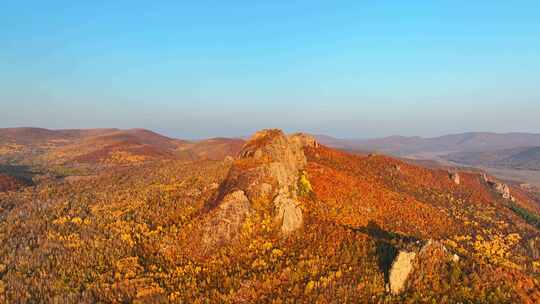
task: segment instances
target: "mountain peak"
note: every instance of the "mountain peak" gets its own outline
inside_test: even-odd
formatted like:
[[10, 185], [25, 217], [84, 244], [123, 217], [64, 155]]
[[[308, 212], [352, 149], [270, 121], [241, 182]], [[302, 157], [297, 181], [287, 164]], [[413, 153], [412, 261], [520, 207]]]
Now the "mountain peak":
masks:
[[297, 195], [298, 191], [298, 182], [301, 178], [303, 170], [307, 164], [307, 159], [304, 153], [304, 147], [318, 147], [316, 140], [311, 136], [301, 133], [296, 133], [288, 136], [280, 129], [266, 129], [257, 132], [248, 140], [239, 154], [239, 158], [233, 163], [227, 178], [223, 183], [217, 198], [209, 204], [210, 210], [203, 220], [201, 239], [203, 243], [200, 247], [207, 251], [202, 254], [214, 251], [218, 246], [235, 242], [242, 228], [251, 215], [258, 213], [273, 219], [273, 227], [283, 235], [287, 235], [300, 228], [303, 223], [303, 215]]

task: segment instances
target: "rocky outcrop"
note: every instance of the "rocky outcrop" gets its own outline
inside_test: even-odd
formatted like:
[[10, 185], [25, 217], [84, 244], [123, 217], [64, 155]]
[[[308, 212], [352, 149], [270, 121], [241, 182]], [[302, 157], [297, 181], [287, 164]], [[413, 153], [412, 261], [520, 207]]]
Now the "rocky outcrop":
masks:
[[287, 234], [292, 232], [302, 227], [303, 221], [303, 217], [302, 210], [299, 205], [297, 201], [285, 195], [279, 195], [274, 199], [274, 203], [276, 210], [275, 220], [280, 224], [281, 230], [282, 233]]
[[458, 185], [462, 182], [461, 181], [459, 173], [455, 172], [449, 172], [449, 178], [457, 185]]
[[497, 181], [489, 178], [486, 174], [483, 174], [482, 177], [485, 182], [496, 192], [501, 195], [504, 199], [508, 199], [513, 201], [515, 200], [511, 195], [510, 191], [510, 187], [506, 184]]
[[299, 173], [307, 165], [307, 160], [303, 150], [307, 147], [318, 147], [317, 141], [309, 135], [298, 133], [287, 136], [280, 130], [274, 129], [258, 131], [246, 144], [240, 153], [240, 160], [253, 160], [257, 161], [255, 166], [240, 174], [249, 180], [248, 195], [253, 200], [264, 201], [270, 199], [274, 212], [274, 218], [280, 227], [282, 233], [287, 234], [301, 227], [303, 220], [302, 212], [297, 197]]
[[286, 235], [302, 227], [303, 221], [302, 209], [297, 196], [300, 173], [308, 163], [303, 150], [307, 147], [317, 147], [318, 143], [313, 137], [299, 133], [287, 136], [280, 130], [273, 129], [258, 131], [246, 142], [237, 159], [233, 161], [229, 174], [225, 181], [220, 187], [218, 196], [207, 206], [211, 210], [207, 220], [203, 225], [203, 245], [207, 248], [227, 243], [235, 239], [239, 233], [245, 220], [254, 212], [259, 211], [272, 213], [274, 217], [274, 222], [278, 227], [280, 232]]
[[312, 147], [316, 148], [319, 147], [319, 144], [313, 136], [302, 133], [294, 133], [288, 137], [289, 141], [292, 145], [296, 146], [296, 149], [300, 149], [304, 147]]
[[405, 286], [405, 284], [413, 268], [413, 261], [416, 256], [416, 252], [400, 251], [397, 256], [392, 265], [389, 274], [389, 282], [390, 292], [395, 295], [401, 293]]
[[420, 246], [418, 244], [411, 246], [406, 250], [400, 250], [394, 260], [389, 271], [388, 291], [395, 295], [402, 293], [407, 288], [411, 287], [410, 281], [414, 281], [418, 277], [425, 275], [424, 271], [430, 272], [428, 268], [439, 267], [444, 268], [448, 262], [458, 263], [460, 259], [458, 255], [454, 254], [447, 250], [441, 242], [429, 240]]
[[496, 182], [492, 184], [493, 189], [502, 196], [502, 197], [506, 199], [510, 199], [511, 197], [510, 192], [510, 188], [505, 184], [497, 182]]
[[226, 244], [236, 238], [245, 220], [250, 214], [252, 210], [250, 203], [243, 191], [239, 190], [226, 195], [220, 203], [209, 215], [209, 221], [203, 226], [202, 245], [206, 249], [221, 245]]

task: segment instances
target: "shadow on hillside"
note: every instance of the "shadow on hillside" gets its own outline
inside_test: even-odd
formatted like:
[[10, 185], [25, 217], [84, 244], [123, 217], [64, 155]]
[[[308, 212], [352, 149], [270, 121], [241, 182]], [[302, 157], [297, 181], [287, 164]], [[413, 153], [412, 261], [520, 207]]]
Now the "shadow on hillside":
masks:
[[366, 234], [375, 241], [378, 260], [378, 267], [382, 273], [383, 271], [385, 283], [389, 283], [389, 274], [392, 264], [400, 250], [409, 245], [415, 243], [417, 243], [421, 240], [412, 236], [408, 236], [384, 230], [374, 221], [369, 221], [367, 225], [364, 227], [349, 228], [356, 232], [358, 232]]
[[405, 244], [420, 241], [420, 239], [413, 236], [409, 236], [384, 230], [374, 221], [370, 220], [366, 226], [362, 227], [347, 227], [353, 231], [366, 234], [375, 240], [383, 241], [387, 241], [395, 243], [400, 243]]
[[33, 185], [33, 177], [38, 174], [42, 174], [40, 172], [36, 172], [34, 169], [29, 166], [23, 165], [12, 165], [2, 164], [0, 167], [0, 174], [3, 174], [17, 178], [19, 180], [28, 186]]

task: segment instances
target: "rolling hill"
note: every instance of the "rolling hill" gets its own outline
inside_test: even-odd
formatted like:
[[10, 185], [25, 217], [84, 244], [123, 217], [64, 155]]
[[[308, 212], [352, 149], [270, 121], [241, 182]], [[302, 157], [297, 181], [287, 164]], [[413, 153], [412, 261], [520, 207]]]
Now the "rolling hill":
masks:
[[51, 130], [39, 128], [12, 128], [10, 129], [0, 129], [0, 162], [8, 163], [16, 165], [78, 167], [83, 166], [107, 166], [122, 165], [166, 159], [175, 160], [185, 160], [189, 161], [201, 158], [220, 159], [235, 155], [243, 144], [243, 140], [235, 139], [219, 138], [197, 141], [190, 141], [170, 138], [145, 129], [131, 129], [125, 130], [115, 129]]
[[496, 167], [520, 170], [540, 170], [540, 147], [522, 147], [517, 148], [480, 152], [468, 152], [454, 153], [443, 156], [444, 158], [454, 162], [474, 166]]
[[358, 139], [342, 139], [323, 137], [318, 137], [321, 142], [330, 146], [352, 150], [375, 151], [388, 154], [404, 156], [414, 154], [447, 154], [453, 152], [478, 152], [517, 148], [521, 147], [540, 146], [540, 134], [518, 133], [508, 133], [504, 134], [481, 132], [471, 132], [473, 133], [454, 134], [431, 138], [414, 137], [394, 136], [384, 138], [360, 140]]
[[[140, 165], [128, 164], [118, 167], [100, 167], [90, 179], [51, 180], [22, 189], [0, 193], [0, 296], [0, 302], [32, 302], [249, 303], [261, 302], [344, 303], [538, 303], [540, 299], [540, 207], [528, 191], [479, 172], [426, 168], [393, 157], [375, 154], [353, 154], [327, 147], [306, 134], [285, 134], [278, 129], [259, 131], [245, 142], [233, 159], [219, 160], [203, 157], [194, 160], [160, 159]], [[204, 152], [214, 145], [218, 151], [233, 151], [242, 142], [216, 139], [201, 143]]]

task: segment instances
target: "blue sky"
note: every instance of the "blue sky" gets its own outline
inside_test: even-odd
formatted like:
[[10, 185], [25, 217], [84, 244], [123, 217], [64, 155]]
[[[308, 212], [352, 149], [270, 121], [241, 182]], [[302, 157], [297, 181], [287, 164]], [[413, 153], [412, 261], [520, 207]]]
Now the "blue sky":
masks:
[[246, 135], [260, 128], [277, 127], [290, 131], [300, 130], [343, 137], [367, 138], [397, 134], [429, 136], [466, 131], [540, 132], [540, 2], [534, 1], [251, 1], [3, 1], [0, 10], [0, 127], [35, 126], [51, 128], [132, 127], [149, 128], [172, 136], [189, 138]]

